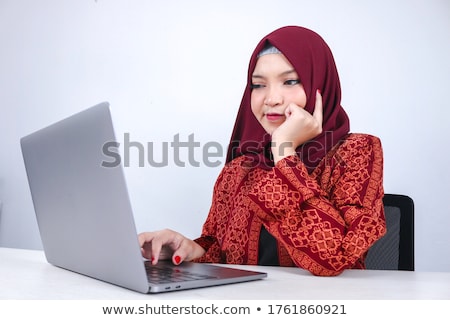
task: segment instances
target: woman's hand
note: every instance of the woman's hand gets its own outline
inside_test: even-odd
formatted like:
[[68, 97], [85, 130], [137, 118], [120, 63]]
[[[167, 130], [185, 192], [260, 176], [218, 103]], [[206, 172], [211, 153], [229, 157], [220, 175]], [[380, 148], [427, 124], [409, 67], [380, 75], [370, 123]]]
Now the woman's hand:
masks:
[[138, 235], [139, 242], [143, 257], [150, 260], [152, 264], [156, 264], [160, 260], [166, 260], [170, 259], [177, 265], [184, 261], [189, 261], [200, 257], [206, 252], [203, 248], [195, 242], [172, 230], [167, 229], [153, 232], [145, 232]]
[[312, 115], [302, 108], [292, 103], [288, 105], [285, 111], [286, 118], [285, 122], [278, 127], [272, 134], [272, 151], [275, 163], [276, 163], [283, 158], [295, 154], [298, 146], [308, 141], [322, 133], [323, 113], [322, 97], [318, 89], [316, 95], [315, 109]]

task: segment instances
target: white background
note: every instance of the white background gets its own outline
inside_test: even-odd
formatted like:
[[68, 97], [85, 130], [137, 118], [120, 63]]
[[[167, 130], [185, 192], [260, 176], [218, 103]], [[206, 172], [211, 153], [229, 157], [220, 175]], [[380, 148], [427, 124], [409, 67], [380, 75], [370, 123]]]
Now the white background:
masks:
[[222, 157], [210, 159], [222, 163], [244, 87], [249, 56], [259, 39], [276, 28], [286, 25], [300, 25], [313, 29], [323, 36], [333, 51], [341, 77], [344, 107], [351, 118], [351, 131], [375, 134], [382, 139], [385, 159], [384, 192], [407, 194], [414, 199], [416, 207], [416, 270], [450, 271], [450, 194], [449, 135], [448, 131], [450, 68], [450, 2], [445, 0], [380, 0], [376, 1], [324, 0], [310, 1], [290, 0], [225, 1], [77, 0], [0, 0], [0, 200], [3, 204], [0, 220], [0, 246], [37, 249], [41, 246], [19, 144], [20, 137], [101, 101], [110, 101], [119, 142], [126, 131], [132, 140], [142, 143], [153, 142], [156, 154], [164, 142], [171, 142], [177, 133], [184, 142], [191, 133], [202, 146], [195, 149], [194, 158], [201, 163], [199, 167], [190, 166], [187, 153], [180, 155], [187, 167], [175, 166], [170, 148], [169, 165], [163, 168], [139, 167], [136, 153], [126, 171], [138, 231], [171, 227], [191, 237], [198, 236], [210, 205], [213, 184], [221, 167], [208, 167], [202, 159], [202, 147], [208, 142], [219, 142], [224, 148]]

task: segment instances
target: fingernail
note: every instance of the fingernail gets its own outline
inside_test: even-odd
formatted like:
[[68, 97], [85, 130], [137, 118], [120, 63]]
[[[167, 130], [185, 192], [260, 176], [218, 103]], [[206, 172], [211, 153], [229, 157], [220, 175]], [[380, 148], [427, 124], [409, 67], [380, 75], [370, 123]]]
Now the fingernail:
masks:
[[317, 89], [317, 93], [321, 94], [321, 90], [319, 89]]
[[178, 264], [181, 262], [181, 257], [179, 256], [175, 256], [174, 259], [175, 263]]

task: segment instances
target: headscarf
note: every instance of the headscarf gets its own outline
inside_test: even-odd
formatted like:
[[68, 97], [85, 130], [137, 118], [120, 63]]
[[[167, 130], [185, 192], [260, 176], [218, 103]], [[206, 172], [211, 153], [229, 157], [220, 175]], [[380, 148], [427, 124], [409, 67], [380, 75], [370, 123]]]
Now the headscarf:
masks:
[[295, 26], [287, 26], [276, 30], [264, 37], [257, 45], [252, 55], [249, 63], [247, 83], [232, 134], [227, 154], [227, 163], [240, 155], [246, 155], [253, 159], [254, 165], [266, 169], [273, 167], [273, 162], [270, 149], [271, 138], [256, 118], [251, 109], [251, 93], [252, 75], [260, 52], [270, 44], [283, 53], [294, 68], [305, 91], [307, 98], [305, 110], [312, 114], [314, 110], [316, 90], [320, 90], [323, 100], [323, 128], [322, 133], [313, 139], [297, 147], [296, 152], [307, 168], [310, 173], [332, 147], [340, 141], [349, 131], [349, 119], [341, 104], [341, 90], [339, 78], [332, 52], [323, 39], [316, 33], [306, 28]]

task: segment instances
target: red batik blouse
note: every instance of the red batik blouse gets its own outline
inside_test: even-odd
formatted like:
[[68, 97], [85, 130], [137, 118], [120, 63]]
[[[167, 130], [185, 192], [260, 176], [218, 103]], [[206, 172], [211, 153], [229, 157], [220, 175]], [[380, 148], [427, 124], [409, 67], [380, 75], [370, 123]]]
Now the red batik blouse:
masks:
[[250, 158], [244, 155], [236, 158], [225, 165], [215, 184], [211, 209], [204, 225], [201, 237], [195, 240], [206, 250], [205, 255], [196, 261], [203, 262], [235, 264], [257, 264], [262, 226], [277, 240], [279, 266], [295, 266], [308, 270], [315, 275], [330, 276], [340, 274], [344, 269], [355, 268], [363, 269], [365, 256], [369, 247], [385, 233], [385, 224], [383, 206], [383, 158], [380, 140], [376, 137], [364, 134], [349, 134], [328, 153], [310, 174], [298, 156], [294, 155], [282, 159], [272, 168], [268, 170], [253, 166]]

